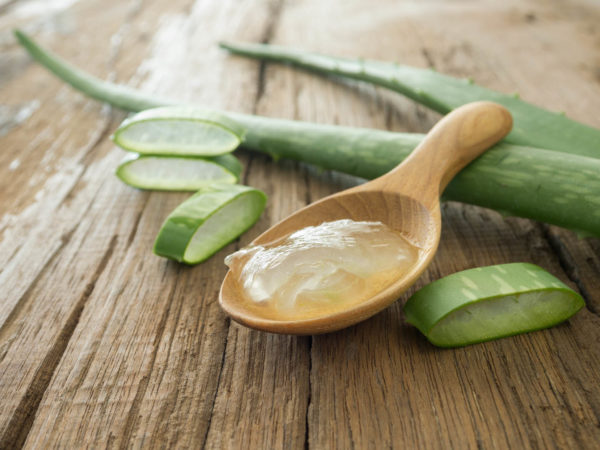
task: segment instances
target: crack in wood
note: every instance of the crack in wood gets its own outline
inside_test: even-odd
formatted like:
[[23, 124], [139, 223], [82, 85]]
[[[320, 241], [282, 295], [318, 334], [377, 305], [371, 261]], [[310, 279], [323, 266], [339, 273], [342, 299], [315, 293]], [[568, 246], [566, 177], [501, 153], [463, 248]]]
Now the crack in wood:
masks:
[[[40, 281], [43, 277], [49, 268], [62, 252], [63, 249], [67, 246], [80, 224], [78, 221], [77, 225], [63, 233], [60, 239], [60, 243], [57, 248], [43, 265], [40, 271], [30, 283], [25, 291], [18, 300], [4, 322], [0, 326], [0, 363], [4, 359], [8, 351], [13, 340], [10, 336], [16, 334], [21, 317], [24, 315], [26, 307], [30, 303], [32, 294]], [[85, 217], [92, 206], [98, 192], [98, 190], [83, 212], [81, 217]], [[58, 204], [62, 205], [69, 194], [68, 192]], [[17, 254], [16, 250], [13, 255]], [[78, 183], [77, 180], [74, 185]]]
[[44, 394], [78, 324], [87, 301], [93, 292], [97, 281], [105, 269], [111, 257], [119, 239], [114, 235], [111, 239], [110, 243], [86, 288], [75, 305], [52, 347], [38, 367], [34, 377], [16, 409], [4, 433], [0, 438], [0, 448], [21, 448], [25, 442], [33, 423], [38, 409]]
[[587, 288], [585, 282], [577, 275], [577, 266], [573, 260], [559, 236], [551, 232], [551, 227], [544, 224], [540, 224], [541, 229], [544, 237], [553, 251], [557, 256], [559, 264], [567, 276], [577, 287], [585, 302], [585, 306], [588, 311], [597, 316], [600, 316], [600, 311], [598, 311], [591, 300], [592, 299], [592, 295]]
[[431, 55], [429, 51], [426, 47], [422, 47], [421, 49], [421, 53], [425, 60], [426, 60], [428, 68], [434, 69], [435, 65], [434, 60]]
[[[180, 390], [176, 389], [169, 392], [168, 396], [163, 402], [158, 415], [159, 431], [159, 435], [168, 435], [169, 429], [169, 419], [173, 414], [176, 408]], [[156, 383], [158, 386], [162, 385], [170, 363], [173, 345], [176, 340], [175, 335], [176, 331], [174, 331], [170, 340], [166, 354], [164, 359], [165, 363]], [[177, 302], [177, 310], [173, 322], [175, 330], [180, 322], [184, 302], [182, 296], [179, 297], [183, 300]], [[172, 368], [174, 373], [181, 377], [184, 371], [185, 358], [177, 358], [176, 366]], [[179, 378], [182, 382], [184, 381]]]
[[313, 364], [313, 343], [314, 337], [309, 335], [308, 346], [309, 361], [308, 372], [308, 394], [306, 411], [305, 416], [305, 435], [304, 449], [307, 450], [310, 448], [309, 440], [310, 434], [310, 426], [309, 428], [310, 420], [310, 414], [312, 407], [312, 388], [313, 384], [312, 380], [313, 374], [312, 368]]
[[[267, 44], [271, 42], [283, 8], [283, 0], [279, 0], [270, 4], [270, 15], [264, 31], [263, 36], [260, 42], [264, 44]], [[265, 84], [265, 77], [266, 61], [259, 61], [259, 67], [256, 96], [253, 109], [253, 114], [257, 113], [260, 101], [264, 94]]]
[[248, 156], [245, 170], [241, 181], [244, 185], [248, 184], [248, 181], [251, 167], [255, 157], [255, 153], [249, 153]]
[[[86, 352], [79, 357], [80, 369], [79, 375], [74, 384], [66, 387], [63, 398], [66, 398], [69, 394], [72, 400], [74, 394], [78, 392], [80, 388], [83, 384], [91, 367], [98, 349], [99, 344], [99, 340], [94, 342], [91, 351]], [[59, 423], [63, 418], [67, 410], [66, 406], [62, 403], [56, 416], [55, 423]], [[110, 316], [112, 317], [117, 302], [113, 302]], [[105, 324], [102, 334], [102, 339], [104, 338], [107, 328], [107, 324]], [[121, 296], [122, 289], [115, 297]], [[114, 448], [110, 445], [107, 445], [107, 448]]]
[[212, 404], [210, 408], [211, 414], [209, 415], [205, 433], [202, 439], [202, 443], [198, 448], [204, 448], [206, 444], [211, 427], [213, 415], [214, 415], [214, 408], [217, 397], [221, 387], [221, 380], [226, 360], [227, 350], [228, 345], [229, 341], [229, 335], [231, 331], [231, 327], [232, 321], [228, 316], [226, 319], [228, 331], [226, 334], [220, 366], [218, 371], [216, 387], [212, 400]]
[[162, 339], [166, 328], [166, 324], [172, 307], [174, 297], [177, 291], [177, 282], [175, 281], [171, 292], [167, 300], [165, 309], [157, 327], [157, 333], [154, 340], [152, 353], [150, 357], [149, 367], [140, 380], [130, 409], [125, 420], [125, 425], [123, 429], [123, 437], [121, 443], [120, 448], [125, 449], [131, 446], [130, 442], [138, 425], [140, 417], [141, 404], [145, 396], [154, 367]]
[[[19, 252], [22, 248], [24, 244], [22, 243], [18, 245], [17, 245], [10, 255], [7, 259], [9, 261], [11, 261]], [[5, 266], [1, 268], [0, 269], [0, 275], [3, 273], [6, 267]], [[1, 338], [0, 340], [1, 342]]]
[[141, 208], [138, 212], [132, 228], [128, 236], [127, 241], [127, 248], [129, 248], [133, 242], [134, 239], [137, 233], [138, 228], [143, 214], [150, 198], [150, 192], [144, 192], [145, 198]]
[[[100, 144], [104, 142], [110, 133], [111, 127], [113, 121], [112, 112], [113, 111], [112, 107], [108, 105], [103, 105], [101, 113], [104, 116], [101, 124], [94, 135], [85, 147], [79, 160], [79, 162], [87, 167], [90, 163], [93, 155], [92, 151], [96, 149]], [[82, 175], [86, 172], [83, 170]]]
[[8, 350], [8, 346], [5, 347], [7, 337], [11, 335], [11, 332], [16, 326], [30, 300], [32, 294], [40, 281], [44, 276], [62, 251], [69, 242], [77, 227], [76, 225], [61, 236], [61, 242], [48, 259], [40, 271], [31, 282], [23, 294], [16, 303], [4, 322], [0, 327], [0, 343], [3, 343], [0, 349], [0, 363], [3, 359]]
[[107, 120], [96, 137], [87, 145], [83, 155], [78, 161], [84, 165], [83, 170], [78, 175], [72, 186], [57, 206], [59, 207], [64, 205], [68, 205], [78, 192], [84, 188], [86, 184], [81, 181], [86, 173], [90, 163], [87, 160], [91, 150], [95, 149], [104, 139], [108, 133], [110, 120]]
[[303, 167], [304, 177], [304, 181], [306, 190], [305, 193], [305, 204], [308, 205], [313, 202], [312, 201], [312, 197], [310, 187], [310, 181], [311, 177], [309, 172], [306, 167], [306, 166]]
[[0, 14], [4, 14], [8, 12], [12, 7], [15, 4], [20, 0], [7, 0], [1, 3], [0, 4]]

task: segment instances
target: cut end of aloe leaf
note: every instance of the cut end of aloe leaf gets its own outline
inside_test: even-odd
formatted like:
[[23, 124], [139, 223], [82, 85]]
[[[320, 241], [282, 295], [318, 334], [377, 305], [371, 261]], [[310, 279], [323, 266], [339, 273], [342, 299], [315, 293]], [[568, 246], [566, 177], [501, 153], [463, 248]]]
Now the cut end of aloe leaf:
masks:
[[238, 181], [241, 171], [241, 163], [232, 155], [223, 155], [213, 158], [201, 158], [154, 156], [132, 154], [125, 158], [116, 171], [116, 175], [125, 183], [133, 187], [144, 189], [174, 191], [196, 191], [215, 183], [233, 184]]
[[428, 339], [432, 344], [442, 347], [458, 347], [551, 327], [566, 320], [584, 306], [583, 298], [555, 277], [536, 265], [525, 263], [515, 263], [472, 269], [459, 272], [438, 280], [417, 291], [408, 301], [404, 307], [408, 322], [416, 326]]
[[146, 155], [211, 156], [226, 154], [236, 149], [242, 141], [245, 131], [243, 127], [224, 115], [215, 112], [192, 107], [182, 106], [156, 108], [143, 111], [125, 120], [113, 135], [113, 141], [118, 145], [126, 150]]
[[246, 231], [258, 220], [264, 209], [266, 202], [266, 196], [262, 191], [242, 185], [214, 185], [201, 190], [176, 208], [167, 218], [162, 227], [155, 242], [154, 249], [155, 254], [189, 264], [196, 264], [204, 261]]

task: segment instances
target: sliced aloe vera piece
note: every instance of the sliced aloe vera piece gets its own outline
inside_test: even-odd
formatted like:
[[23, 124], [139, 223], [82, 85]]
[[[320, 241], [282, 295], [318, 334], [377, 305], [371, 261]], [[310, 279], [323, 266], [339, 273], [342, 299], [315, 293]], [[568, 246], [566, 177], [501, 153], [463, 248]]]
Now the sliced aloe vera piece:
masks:
[[[209, 160], [223, 167], [235, 176], [236, 182], [240, 179], [243, 168], [241, 163], [238, 158], [231, 154], [226, 154], [220, 155], [210, 158], [206, 158]], [[198, 159], [196, 158], [187, 158], [188, 162], [191, 159]]]
[[143, 111], [125, 120], [114, 133], [113, 138], [114, 142], [124, 149], [146, 155], [176, 155], [199, 156], [213, 156], [228, 153], [236, 149], [242, 141], [245, 133], [244, 128], [228, 117], [215, 111], [204, 110], [195, 107], [179, 106], [168, 106]]
[[404, 307], [408, 322], [416, 326], [428, 339], [432, 344], [442, 347], [457, 347], [551, 327], [569, 318], [585, 305], [582, 297], [545, 270], [535, 265], [527, 263], [514, 263], [472, 269], [456, 273], [433, 282], [416, 292], [408, 301]]
[[242, 167], [238, 160], [232, 155], [227, 154], [212, 158], [198, 158], [142, 155], [132, 154], [126, 157], [116, 170], [116, 175], [125, 183], [136, 188], [145, 189], [175, 191], [195, 191], [215, 183], [233, 184], [238, 181]]
[[266, 196], [262, 191], [242, 185], [213, 185], [198, 192], [178, 206], [167, 218], [160, 230], [154, 245], [154, 254], [189, 264], [196, 264], [204, 261], [246, 231], [258, 220], [264, 209], [266, 202]]

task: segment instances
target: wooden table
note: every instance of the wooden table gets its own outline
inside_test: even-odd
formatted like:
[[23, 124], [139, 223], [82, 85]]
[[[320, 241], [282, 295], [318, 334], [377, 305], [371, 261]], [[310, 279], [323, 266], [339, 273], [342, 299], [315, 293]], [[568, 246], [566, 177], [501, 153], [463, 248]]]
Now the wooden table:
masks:
[[83, 97], [31, 62], [9, 33], [17, 25], [72, 62], [102, 77], [186, 101], [232, 110], [293, 119], [416, 132], [426, 132], [439, 117], [394, 93], [359, 83], [341, 83], [279, 65], [263, 64], [228, 55], [215, 46], [219, 39], [272, 42], [336, 55], [391, 60], [474, 78], [478, 83], [506, 92], [518, 91], [525, 99], [600, 127], [600, 5], [593, 0], [432, 1], [303, 0], [291, 1], [92, 0], [50, 1], [4, 0], [0, 2], [0, 448], [76, 447], [284, 448], [599, 448], [600, 440], [600, 239], [580, 239], [572, 232], [522, 219], [505, 219], [495, 212], [459, 204], [446, 204], [443, 209], [444, 229], [439, 253], [417, 287], [460, 269], [523, 260], [541, 265], [583, 294], [588, 306], [568, 322], [552, 329], [455, 350], [436, 349], [402, 318], [401, 301], [370, 320], [337, 333], [311, 337], [281, 336], [252, 331], [230, 321], [217, 305], [217, 293], [226, 269], [222, 258], [297, 208], [357, 181], [292, 162], [274, 163], [265, 157], [241, 152], [245, 167], [244, 182], [269, 193], [268, 209], [255, 227], [205, 264], [189, 268], [154, 256], [150, 248], [166, 214], [190, 194], [137, 191], [123, 184], [112, 174], [123, 154], [108, 138], [125, 114]]

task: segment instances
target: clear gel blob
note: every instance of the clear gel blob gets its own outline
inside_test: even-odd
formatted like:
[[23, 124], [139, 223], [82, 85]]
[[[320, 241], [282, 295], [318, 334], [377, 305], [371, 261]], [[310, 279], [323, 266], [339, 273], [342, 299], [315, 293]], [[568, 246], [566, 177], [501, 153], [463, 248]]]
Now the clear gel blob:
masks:
[[403, 277], [417, 261], [420, 249], [399, 234], [380, 222], [363, 222], [346, 219], [324, 223], [299, 230], [286, 237], [267, 245], [249, 246], [226, 257], [225, 262], [230, 268], [239, 288], [243, 293], [245, 306], [261, 313], [263, 317], [281, 320], [293, 320], [317, 317], [348, 308], [372, 297]]

